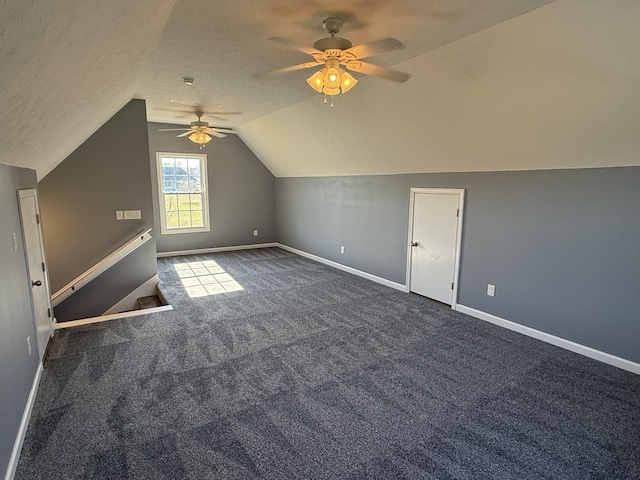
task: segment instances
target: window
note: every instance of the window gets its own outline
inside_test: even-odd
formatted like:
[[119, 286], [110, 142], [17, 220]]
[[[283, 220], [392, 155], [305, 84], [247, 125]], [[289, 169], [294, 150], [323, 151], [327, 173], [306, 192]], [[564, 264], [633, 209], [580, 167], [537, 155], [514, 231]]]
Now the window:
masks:
[[162, 234], [201, 232], [209, 231], [208, 204], [206, 177], [206, 155], [165, 153], [157, 153], [157, 163], [161, 225]]

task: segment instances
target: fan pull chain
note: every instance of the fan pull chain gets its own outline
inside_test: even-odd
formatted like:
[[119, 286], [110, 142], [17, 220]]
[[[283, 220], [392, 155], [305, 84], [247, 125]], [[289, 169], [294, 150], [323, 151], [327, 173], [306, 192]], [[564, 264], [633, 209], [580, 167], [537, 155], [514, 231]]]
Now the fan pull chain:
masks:
[[327, 104], [326, 92], [324, 95], [324, 102], [322, 103], [326, 104]]
[[331, 102], [330, 107], [333, 108], [334, 108], [334, 103], [333, 99], [334, 97], [332, 94], [331, 98]]

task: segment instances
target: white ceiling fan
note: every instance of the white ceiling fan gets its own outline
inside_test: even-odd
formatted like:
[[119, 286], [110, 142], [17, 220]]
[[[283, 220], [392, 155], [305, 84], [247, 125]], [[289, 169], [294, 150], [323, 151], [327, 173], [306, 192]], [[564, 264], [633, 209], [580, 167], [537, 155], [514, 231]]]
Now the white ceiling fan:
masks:
[[211, 136], [222, 138], [226, 137], [226, 134], [235, 134], [236, 132], [231, 129], [226, 129], [209, 126], [208, 122], [200, 120], [204, 113], [198, 110], [194, 112], [198, 119], [197, 121], [193, 121], [190, 123], [190, 127], [177, 128], [159, 129], [159, 131], [180, 131], [185, 132], [177, 135], [177, 137], [183, 137], [187, 136], [191, 141], [197, 144], [202, 148], [211, 140]]
[[363, 61], [362, 59], [393, 50], [404, 48], [403, 44], [398, 40], [393, 38], [385, 38], [372, 42], [355, 46], [348, 40], [337, 36], [344, 23], [342, 19], [335, 17], [329, 17], [322, 22], [330, 36], [317, 40], [311, 48], [293, 46], [287, 40], [277, 37], [272, 39], [288, 45], [312, 56], [313, 61], [287, 67], [271, 72], [271, 74], [281, 73], [320, 66], [323, 68], [307, 79], [307, 83], [318, 92], [325, 94], [325, 104], [327, 94], [332, 96], [348, 91], [358, 82], [355, 78], [340, 68], [341, 64], [348, 70], [397, 82], [404, 82], [411, 78], [409, 74]]

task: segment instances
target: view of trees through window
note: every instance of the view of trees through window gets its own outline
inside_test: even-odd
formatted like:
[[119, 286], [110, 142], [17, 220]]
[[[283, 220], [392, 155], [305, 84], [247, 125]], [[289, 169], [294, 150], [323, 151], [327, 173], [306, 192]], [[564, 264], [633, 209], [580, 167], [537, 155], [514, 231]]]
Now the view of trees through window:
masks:
[[178, 230], [204, 231], [208, 230], [206, 187], [206, 155], [175, 155], [158, 154], [159, 184], [161, 192], [160, 198], [163, 221], [163, 231]]

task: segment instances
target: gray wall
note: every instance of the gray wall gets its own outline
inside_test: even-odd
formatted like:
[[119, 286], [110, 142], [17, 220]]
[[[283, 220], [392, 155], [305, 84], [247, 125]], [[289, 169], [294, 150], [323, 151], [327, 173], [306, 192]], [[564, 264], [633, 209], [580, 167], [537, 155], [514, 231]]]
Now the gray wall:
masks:
[[[44, 241], [53, 293], [75, 278], [141, 231], [154, 226], [151, 196], [151, 184], [145, 104], [144, 100], [132, 100], [44, 178], [39, 183], [39, 189]], [[62, 321], [102, 314], [138, 286], [157, 273], [155, 254], [155, 238], [159, 233], [153, 230], [152, 239], [139, 248], [136, 253], [124, 258], [112, 271], [102, 275], [54, 309], [57, 320]], [[116, 221], [115, 210], [141, 210], [141, 220]]]
[[[640, 221], [640, 167], [622, 168], [511, 172], [305, 178], [280, 178], [276, 180], [276, 223], [279, 242], [399, 283], [404, 285], [409, 206], [409, 188], [414, 187], [466, 188], [459, 294], [458, 303], [633, 361], [640, 362], [640, 247]], [[496, 297], [485, 295], [488, 282], [496, 285]], [[339, 245], [345, 245], [345, 254], [340, 254]]]
[[[197, 233], [157, 235], [157, 252], [165, 252], [275, 242], [275, 178], [243, 142], [235, 134], [228, 135], [224, 138], [215, 138], [203, 149], [185, 138], [177, 138], [176, 134], [181, 132], [158, 132], [162, 128], [177, 128], [182, 126], [154, 123], [148, 123], [150, 161], [151, 165], [154, 216], [159, 234], [160, 226], [157, 183], [156, 152], [187, 153], [205, 153], [207, 157], [207, 169], [209, 194], [210, 232]], [[258, 237], [253, 236], [253, 229], [258, 229], [259, 233]]]
[[[35, 331], [31, 307], [30, 290], [17, 199], [17, 189], [37, 188], [36, 171], [0, 164], [0, 367], [0, 475], [4, 477], [28, 397], [38, 365]], [[32, 343], [32, 353], [29, 357], [26, 340], [30, 335]], [[12, 232], [18, 237], [18, 249], [14, 251]]]

